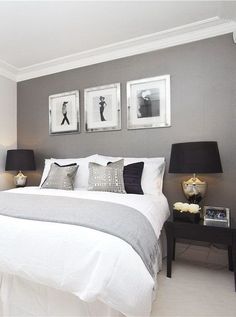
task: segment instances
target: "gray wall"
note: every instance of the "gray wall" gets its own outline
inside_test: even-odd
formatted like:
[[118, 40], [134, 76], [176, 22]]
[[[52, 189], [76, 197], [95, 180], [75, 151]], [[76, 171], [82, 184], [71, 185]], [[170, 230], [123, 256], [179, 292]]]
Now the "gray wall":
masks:
[[[236, 203], [235, 187], [236, 173], [236, 141], [235, 137], [236, 109], [236, 46], [232, 40], [232, 34], [226, 35], [171, 48], [63, 72], [18, 83], [18, 147], [23, 148], [33, 148], [36, 154], [39, 172], [31, 174], [31, 182], [37, 182], [44, 158], [51, 157], [67, 157], [86, 156], [93, 153], [128, 156], [165, 156], [169, 164], [169, 159], [171, 144], [177, 142], [207, 140], [214, 140], [218, 141], [224, 173], [219, 175], [204, 175], [209, 184], [208, 194], [203, 203], [218, 206], [229, 206], [236, 217], [235, 207]], [[171, 108], [172, 126], [168, 128], [162, 128], [128, 131], [126, 127], [126, 81], [160, 75], [171, 74]], [[107, 84], [120, 82], [122, 89], [122, 131], [110, 132], [85, 133], [83, 127], [83, 92], [84, 88]], [[80, 89], [82, 133], [71, 135], [49, 136], [48, 131], [48, 95], [69, 91]], [[166, 172], [164, 190], [171, 204], [176, 201], [184, 200], [180, 186], [180, 180], [187, 177], [183, 175], [173, 175]]]

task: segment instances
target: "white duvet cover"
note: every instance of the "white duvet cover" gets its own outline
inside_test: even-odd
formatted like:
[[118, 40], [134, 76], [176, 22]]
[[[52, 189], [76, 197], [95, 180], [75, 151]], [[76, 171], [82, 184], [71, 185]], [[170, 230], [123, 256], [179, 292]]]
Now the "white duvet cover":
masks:
[[[79, 226], [19, 219], [4, 216], [0, 216], [0, 272], [18, 276], [29, 281], [71, 293], [75, 295], [85, 302], [101, 301], [116, 310], [128, 316], [133, 315], [146, 316], [150, 315], [155, 286], [155, 282], [150, 275], [141, 259], [131, 246], [124, 241], [114, 236], [102, 232]], [[164, 223], [169, 215], [168, 203], [164, 195], [136, 195], [132, 194], [128, 195], [104, 192], [96, 192], [81, 190], [69, 191], [42, 189], [35, 187], [10, 190], [10, 192], [31, 193], [42, 195], [60, 195], [113, 202], [126, 205], [137, 209], [149, 219], [158, 238]]]

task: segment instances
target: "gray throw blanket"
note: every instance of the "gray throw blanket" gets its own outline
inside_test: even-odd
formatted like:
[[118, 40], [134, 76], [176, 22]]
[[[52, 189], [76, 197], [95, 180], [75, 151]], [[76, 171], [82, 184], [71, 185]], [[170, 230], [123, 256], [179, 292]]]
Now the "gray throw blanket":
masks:
[[0, 192], [0, 214], [6, 216], [31, 220], [61, 223], [82, 226], [101, 231], [118, 237], [129, 243], [140, 256], [152, 277], [154, 277], [154, 266], [157, 254], [157, 249], [158, 241], [152, 226], [146, 217], [136, 210], [126, 206], [114, 203], [102, 201], [75, 198], [59, 196], [54, 196], [31, 194], [21, 194], [5, 192]]

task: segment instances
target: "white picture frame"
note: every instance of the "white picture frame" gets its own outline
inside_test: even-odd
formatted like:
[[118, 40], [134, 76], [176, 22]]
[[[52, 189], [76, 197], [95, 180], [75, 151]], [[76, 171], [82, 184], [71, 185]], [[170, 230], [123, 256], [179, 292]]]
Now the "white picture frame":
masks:
[[170, 127], [171, 123], [171, 113], [170, 90], [170, 75], [164, 75], [160, 76], [135, 80], [127, 82], [127, 128], [130, 129], [158, 128], [161, 127]]
[[203, 212], [203, 218], [204, 220], [203, 224], [207, 226], [215, 226], [226, 227], [230, 227], [230, 209], [225, 207], [205, 206], [204, 205]]
[[84, 106], [85, 104], [84, 119], [85, 131], [88, 132], [106, 131], [117, 130], [121, 130], [121, 115], [120, 92], [120, 83], [116, 83], [107, 85], [88, 88], [84, 90]]
[[79, 97], [79, 90], [67, 92], [51, 95], [49, 97], [49, 135], [62, 134], [80, 133], [80, 120]]

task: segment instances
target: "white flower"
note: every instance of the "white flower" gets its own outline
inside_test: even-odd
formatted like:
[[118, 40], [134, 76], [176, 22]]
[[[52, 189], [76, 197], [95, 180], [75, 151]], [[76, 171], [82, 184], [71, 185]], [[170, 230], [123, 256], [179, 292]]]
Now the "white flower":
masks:
[[176, 204], [175, 202], [173, 206], [175, 210], [177, 210], [181, 211], [182, 209], [182, 207], [183, 203], [181, 202], [176, 202]]
[[189, 212], [194, 213], [198, 213], [200, 209], [199, 205], [197, 204], [190, 204], [189, 207]]
[[183, 203], [182, 207], [182, 211], [186, 212], [189, 211], [189, 204], [187, 203]]
[[175, 202], [177, 203], [174, 203], [173, 207], [174, 209], [179, 211], [182, 212], [198, 213], [200, 210], [201, 209], [198, 204], [191, 204], [179, 202]]

